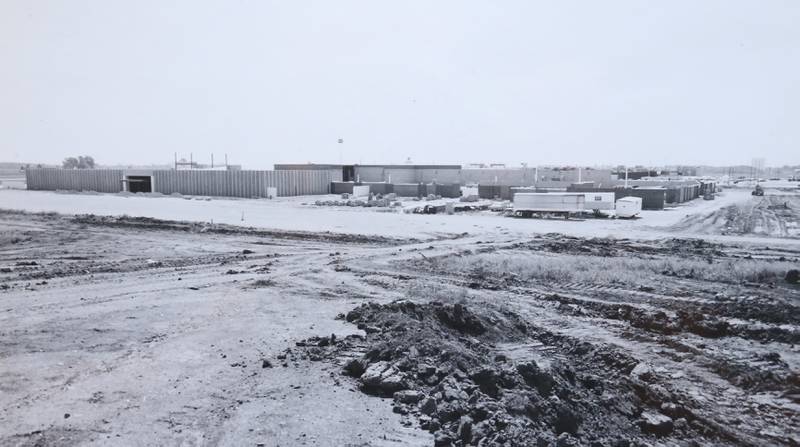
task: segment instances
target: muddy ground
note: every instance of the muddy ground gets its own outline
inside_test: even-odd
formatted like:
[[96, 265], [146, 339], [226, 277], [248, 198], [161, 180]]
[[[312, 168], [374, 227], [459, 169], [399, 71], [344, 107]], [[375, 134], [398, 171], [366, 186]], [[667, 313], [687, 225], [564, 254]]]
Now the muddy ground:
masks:
[[648, 241], [576, 238], [553, 234], [512, 239], [502, 235], [464, 234], [427, 240], [270, 231], [142, 219], [1, 212], [0, 227], [0, 445], [611, 445], [797, 445], [800, 441], [800, 346], [800, 289], [790, 271], [800, 267], [797, 245], [724, 245], [679, 238]]
[[673, 227], [677, 231], [687, 231], [704, 234], [737, 235], [754, 235], [789, 238], [800, 238], [800, 196], [796, 191], [784, 192], [770, 189], [765, 196], [753, 197], [748, 201], [726, 206], [708, 213], [689, 216]]

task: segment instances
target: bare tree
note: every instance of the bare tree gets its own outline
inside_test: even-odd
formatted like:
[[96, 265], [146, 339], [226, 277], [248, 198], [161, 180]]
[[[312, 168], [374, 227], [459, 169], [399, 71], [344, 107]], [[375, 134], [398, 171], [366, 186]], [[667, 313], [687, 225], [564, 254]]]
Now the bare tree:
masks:
[[95, 162], [92, 156], [79, 156], [77, 157], [71, 157], [65, 158], [61, 165], [65, 169], [95, 169]]

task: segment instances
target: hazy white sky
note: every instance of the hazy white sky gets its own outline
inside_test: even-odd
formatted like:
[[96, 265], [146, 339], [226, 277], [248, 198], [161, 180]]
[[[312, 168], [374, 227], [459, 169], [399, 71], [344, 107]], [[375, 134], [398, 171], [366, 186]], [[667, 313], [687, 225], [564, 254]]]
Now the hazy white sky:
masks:
[[754, 156], [766, 157], [768, 164], [800, 163], [800, 0], [582, 1], [218, 1], [0, 0], [0, 161], [57, 162], [70, 155], [90, 154], [101, 163], [170, 163], [175, 152], [207, 162], [212, 152], [250, 168], [269, 168], [275, 162], [339, 162], [363, 162], [476, 162], [600, 164], [749, 163]]

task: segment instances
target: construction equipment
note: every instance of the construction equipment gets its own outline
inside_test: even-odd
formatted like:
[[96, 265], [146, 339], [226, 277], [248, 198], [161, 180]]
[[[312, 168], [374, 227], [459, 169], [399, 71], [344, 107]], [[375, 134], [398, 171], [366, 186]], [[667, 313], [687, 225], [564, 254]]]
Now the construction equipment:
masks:
[[754, 196], [764, 196], [764, 192], [763, 188], [759, 185], [756, 185], [754, 190], [750, 193]]

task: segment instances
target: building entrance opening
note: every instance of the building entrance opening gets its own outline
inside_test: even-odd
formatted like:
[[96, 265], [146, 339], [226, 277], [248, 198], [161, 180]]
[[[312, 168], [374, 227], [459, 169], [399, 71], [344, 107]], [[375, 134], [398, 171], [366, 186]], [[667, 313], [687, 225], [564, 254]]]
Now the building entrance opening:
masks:
[[150, 176], [127, 176], [128, 190], [129, 192], [136, 193], [142, 192], [143, 193], [152, 193], [152, 182]]
[[355, 179], [355, 171], [354, 166], [343, 166], [342, 169], [342, 181], [347, 182], [354, 181]]

